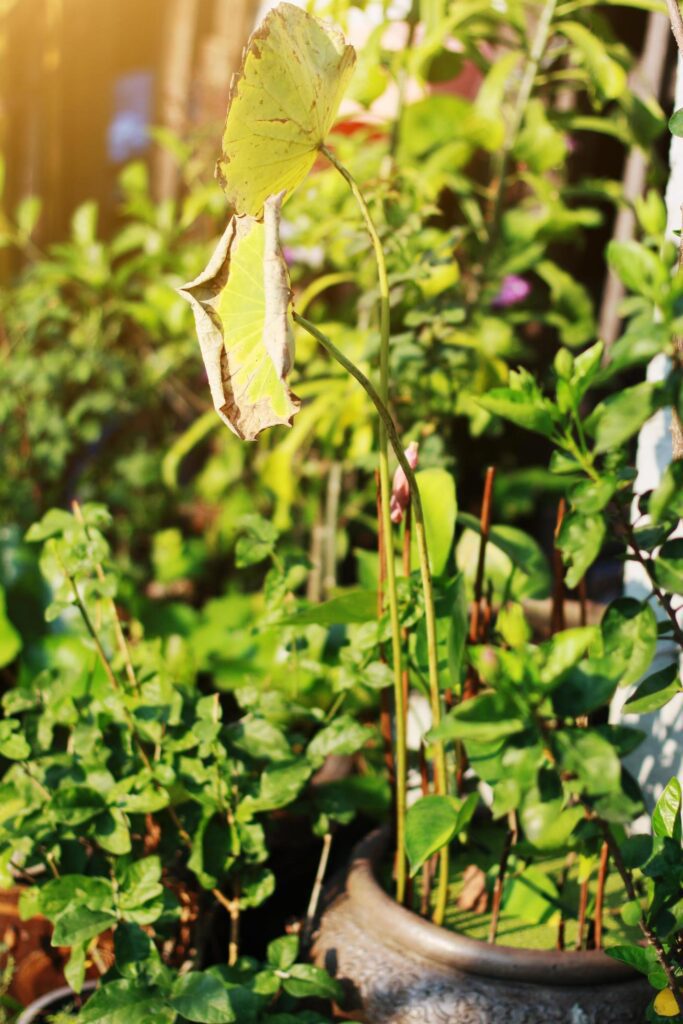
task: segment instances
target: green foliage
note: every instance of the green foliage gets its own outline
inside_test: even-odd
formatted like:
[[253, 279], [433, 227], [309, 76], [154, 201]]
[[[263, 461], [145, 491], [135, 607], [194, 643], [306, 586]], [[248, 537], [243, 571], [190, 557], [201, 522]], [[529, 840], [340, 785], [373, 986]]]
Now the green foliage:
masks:
[[[634, 870], [638, 878], [644, 881], [647, 900], [629, 903], [623, 910], [644, 930], [646, 936], [656, 938], [658, 949], [652, 943], [645, 948], [635, 945], [618, 946], [609, 950], [610, 955], [630, 965], [647, 976], [650, 983], [658, 993], [649, 1012], [658, 1020], [657, 1014], [676, 1017], [676, 1002], [680, 1006], [683, 972], [676, 952], [683, 927], [683, 907], [681, 903], [681, 894], [683, 883], [683, 853], [681, 811], [681, 785], [677, 778], [672, 778], [663, 791], [652, 814], [652, 835], [638, 835], [627, 838], [621, 846], [621, 855], [627, 867]], [[662, 956], [672, 965], [669, 972], [665, 971]], [[673, 984], [678, 986], [674, 995]]]

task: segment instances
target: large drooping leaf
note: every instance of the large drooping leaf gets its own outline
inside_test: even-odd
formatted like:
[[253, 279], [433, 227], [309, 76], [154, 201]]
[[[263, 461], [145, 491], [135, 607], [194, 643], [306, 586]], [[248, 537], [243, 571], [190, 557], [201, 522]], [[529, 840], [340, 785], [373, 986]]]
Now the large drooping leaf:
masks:
[[355, 63], [355, 52], [338, 31], [324, 24], [292, 4], [283, 3], [271, 11], [252, 36], [245, 52], [241, 68], [232, 81], [221, 156], [217, 165], [217, 176], [237, 213], [260, 216], [267, 196], [282, 192], [290, 194], [308, 174], [332, 125]]
[[286, 265], [279, 249], [278, 231], [281, 196], [270, 198], [265, 206], [263, 224], [251, 217], [233, 217], [204, 271], [179, 291], [192, 305], [200, 345], [215, 408], [223, 421], [242, 439], [254, 440], [262, 430], [277, 424], [289, 425], [301, 405], [286, 385], [286, 378], [293, 360], [293, 340], [289, 308], [291, 296]]

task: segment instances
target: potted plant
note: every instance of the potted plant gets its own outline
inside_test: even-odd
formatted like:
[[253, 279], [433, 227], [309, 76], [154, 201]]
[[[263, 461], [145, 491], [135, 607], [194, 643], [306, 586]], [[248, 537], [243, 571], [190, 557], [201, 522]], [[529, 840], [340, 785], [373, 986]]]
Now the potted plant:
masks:
[[[562, 598], [555, 604], [558, 620], [548, 641], [534, 645], [520, 602], [503, 600], [497, 610], [486, 590], [489, 513], [482, 514], [472, 616], [468, 624], [465, 574], [433, 580], [441, 493], [431, 523], [425, 512], [427, 489], [415, 474], [415, 448], [405, 451], [389, 408], [390, 290], [382, 242], [363, 192], [326, 140], [355, 55], [336, 31], [284, 3], [255, 31], [233, 84], [218, 172], [235, 214], [205, 271], [182, 289], [193, 307], [215, 409], [237, 435], [249, 440], [271, 425], [291, 423], [300, 405], [286, 383], [294, 358], [292, 320], [307, 332], [365, 389], [379, 416], [380, 623], [348, 657], [362, 668], [369, 649], [390, 649], [395, 744], [390, 760], [395, 781], [394, 856], [387, 858], [387, 836], [375, 836], [360, 849], [349, 871], [344, 897], [325, 912], [314, 950], [319, 964], [350, 983], [365, 1019], [375, 1022], [423, 1020], [640, 1021], [649, 997], [646, 985], [633, 973], [633, 954], [607, 956], [602, 945], [633, 948], [628, 928], [640, 928], [676, 1001], [681, 967], [649, 925], [632, 871], [618, 851], [622, 832], [643, 810], [639, 790], [621, 762], [640, 740], [636, 730], [606, 724], [600, 717], [617, 686], [633, 684], [648, 669], [657, 639], [657, 621], [647, 603], [615, 601], [598, 625], [561, 629]], [[479, 403], [489, 412], [537, 430], [561, 448], [551, 467], [566, 476], [571, 511], [558, 523], [557, 546], [568, 568], [566, 586], [578, 587], [605, 539], [603, 512], [614, 499], [622, 508], [630, 498], [626, 442], [658, 402], [671, 401], [677, 386], [641, 387], [598, 406], [591, 425], [584, 424], [580, 403], [600, 372], [602, 347], [598, 344], [577, 357], [562, 349], [556, 361], [557, 395], [548, 401], [528, 372], [513, 374], [511, 387], [493, 391]], [[379, 288], [379, 384], [376, 388], [344, 350], [292, 308], [288, 274], [278, 241], [281, 206], [321, 155], [346, 182], [359, 208], [375, 258]], [[429, 701], [432, 725], [422, 761], [423, 795], [407, 809], [407, 690], [413, 676], [420, 679]], [[549, 34], [555, 5], [543, 5], [520, 96], [512, 141], [504, 148], [503, 182]], [[394, 523], [402, 521], [409, 506], [418, 572], [412, 577], [410, 533], [404, 548], [405, 582], [396, 578]], [[434, 919], [427, 923], [404, 905], [410, 898], [407, 865], [413, 876], [425, 868], [421, 900]], [[648, 288], [660, 300], [666, 276], [639, 250]], [[641, 360], [638, 330], [617, 349], [619, 369]], [[519, 547], [502, 530], [493, 541], [516, 570], [521, 561]], [[562, 35], [586, 43], [584, 26], [562, 24]], [[669, 672], [665, 684], [647, 679], [644, 696], [674, 685]], [[393, 900], [379, 882], [383, 871], [394, 875]], [[391, 490], [390, 449], [400, 465]], [[664, 538], [656, 530], [649, 539], [650, 551]], [[492, 212], [498, 226], [502, 184]], [[657, 344], [668, 347], [672, 333], [663, 331]], [[591, 454], [585, 436], [597, 438]], [[610, 857], [619, 871], [607, 874]]]
[[[340, 778], [327, 784], [337, 793], [333, 803], [324, 784], [308, 797], [305, 788], [330, 755], [347, 754], [363, 746], [372, 731], [345, 714], [329, 715], [277, 697], [277, 692], [242, 692], [242, 711], [216, 691], [207, 695], [198, 687], [188, 649], [176, 639], [145, 638], [139, 623], [132, 643], [114, 598], [123, 581], [113, 566], [104, 533], [111, 520], [103, 506], [74, 504], [72, 512], [54, 509], [29, 531], [29, 540], [43, 545], [41, 565], [53, 597], [45, 615], [60, 626], [48, 665], [37, 676], [28, 662], [3, 698], [0, 753], [9, 765], [1, 781], [0, 844], [3, 878], [21, 881], [20, 912], [25, 919], [40, 914], [52, 924], [51, 946], [69, 951], [65, 974], [72, 1000], [91, 987], [85, 975], [94, 975], [98, 987], [79, 1011], [79, 1020], [112, 1024], [115, 1019], [220, 1021], [276, 1019], [325, 1020], [325, 1014], [297, 1002], [306, 997], [342, 999], [340, 987], [325, 971], [298, 961], [299, 937], [289, 934], [268, 943], [263, 963], [241, 954], [240, 931], [245, 912], [271, 897], [274, 887], [267, 837], [273, 815], [307, 799], [330, 827], [339, 816], [352, 817], [357, 803]], [[290, 555], [271, 572], [269, 616], [286, 609], [295, 566]], [[263, 539], [254, 520], [245, 525], [239, 548], [244, 565], [269, 556], [277, 538]], [[219, 907], [227, 920], [225, 943], [211, 942]], [[27, 1010], [29, 1020], [56, 1008], [49, 997]], [[67, 997], [61, 989], [53, 995], [58, 1004]]]

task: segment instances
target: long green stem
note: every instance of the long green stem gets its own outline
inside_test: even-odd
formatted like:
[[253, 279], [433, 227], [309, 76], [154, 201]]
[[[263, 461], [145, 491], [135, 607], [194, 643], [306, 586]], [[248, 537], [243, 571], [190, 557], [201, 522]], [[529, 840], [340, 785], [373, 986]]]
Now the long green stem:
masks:
[[[405, 896], [406, 878], [405, 847], [405, 826], [407, 775], [406, 709], [403, 699], [402, 676], [402, 643], [398, 604], [390, 503], [390, 481], [387, 432], [385, 424], [380, 419], [379, 434], [379, 468], [382, 515], [381, 529], [383, 534], [386, 557], [386, 588], [392, 637], [393, 683], [395, 704], [396, 761], [396, 892], [398, 901], [403, 902]], [[364, 197], [350, 173], [324, 145], [321, 151], [345, 179], [359, 206], [374, 251], [378, 274], [380, 301], [380, 395], [384, 408], [389, 404], [389, 364], [390, 310], [388, 277], [383, 247]]]
[[546, 49], [558, 0], [545, 0], [540, 13], [533, 39], [524, 68], [515, 103], [512, 119], [500, 154], [498, 172], [498, 186], [491, 221], [491, 235], [495, 238], [505, 189], [505, 182], [511, 154], [520, 131], [542, 57]]
[[[384, 401], [369, 379], [317, 327], [294, 312], [294, 320], [316, 339], [340, 365], [360, 383], [375, 406], [383, 426], [385, 434], [408, 480], [414, 517], [414, 526], [425, 604], [425, 620], [428, 648], [429, 681], [430, 703], [434, 728], [439, 725], [441, 718], [441, 704], [439, 686], [437, 641], [432, 578], [427, 547], [424, 516], [419, 490], [414, 472], [407, 459], [391, 415]], [[447, 894], [448, 872], [448, 851], [445, 847], [440, 854], [439, 880], [437, 887], [434, 915], [435, 922], [440, 924], [443, 920]], [[446, 766], [444, 748], [440, 741], [434, 744], [434, 769], [435, 789], [438, 795], [446, 795]], [[397, 776], [400, 774], [397, 756]]]

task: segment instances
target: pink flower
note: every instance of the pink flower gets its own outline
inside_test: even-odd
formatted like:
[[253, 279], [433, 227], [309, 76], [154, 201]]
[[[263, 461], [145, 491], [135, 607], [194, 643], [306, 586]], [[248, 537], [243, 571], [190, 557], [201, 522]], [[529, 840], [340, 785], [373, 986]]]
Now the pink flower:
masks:
[[493, 300], [491, 304], [493, 308], [506, 308], [523, 301], [528, 297], [531, 291], [531, 285], [526, 279], [514, 274], [509, 274], [504, 277], [499, 291], [497, 295]]
[[[410, 491], [408, 481], [404, 471], [399, 464], [393, 478], [390, 508], [391, 519], [394, 524], [400, 524], [410, 500]], [[410, 468], [415, 469], [418, 462], [418, 442], [412, 441], [404, 452]]]

